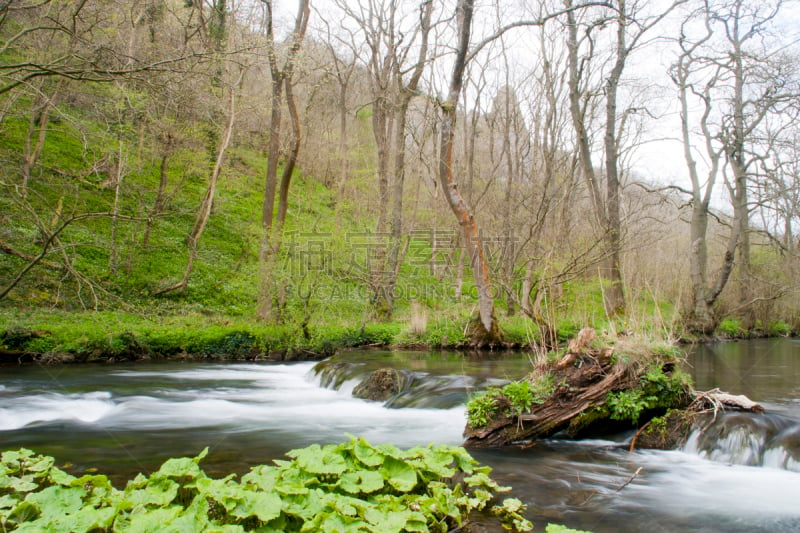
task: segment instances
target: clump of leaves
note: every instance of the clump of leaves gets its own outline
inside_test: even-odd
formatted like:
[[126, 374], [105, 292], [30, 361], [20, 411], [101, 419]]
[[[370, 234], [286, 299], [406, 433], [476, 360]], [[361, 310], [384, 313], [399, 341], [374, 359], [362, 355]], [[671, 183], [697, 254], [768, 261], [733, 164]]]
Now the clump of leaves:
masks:
[[777, 336], [786, 337], [792, 335], [792, 328], [784, 322], [778, 321], [777, 322], [773, 322], [768, 325], [767, 330], [768, 335], [773, 336]]
[[719, 335], [732, 338], [737, 338], [745, 336], [747, 332], [741, 321], [732, 319], [726, 319], [721, 321], [716, 330]]
[[534, 404], [541, 404], [552, 394], [554, 387], [554, 375], [546, 374], [533, 380], [525, 379], [510, 382], [501, 388], [495, 387], [489, 387], [486, 391], [471, 398], [467, 405], [468, 417], [468, 425], [473, 428], [485, 427], [498, 412], [500, 406], [506, 406], [503, 415], [508, 416], [519, 416], [530, 410]]
[[525, 504], [520, 500], [516, 498], [508, 498], [503, 501], [502, 505], [497, 505], [492, 508], [492, 512], [501, 518], [506, 526], [510, 525], [512, 527], [505, 527], [505, 529], [512, 529], [522, 531], [531, 531], [534, 525], [528, 520], [524, 518], [523, 514], [526, 508]]
[[509, 414], [517, 416], [528, 410], [533, 402], [534, 392], [530, 382], [526, 380], [512, 382], [503, 387], [501, 392], [508, 400], [510, 405], [508, 410]]
[[4, 347], [11, 350], [18, 350], [25, 349], [30, 342], [41, 337], [43, 334], [24, 327], [13, 327], [0, 332], [0, 347]]
[[478, 428], [486, 426], [496, 414], [498, 406], [496, 394], [498, 389], [492, 388], [472, 397], [467, 403], [468, 421], [468, 425], [473, 428]]
[[610, 418], [616, 420], [628, 420], [636, 425], [642, 413], [649, 410], [677, 408], [682, 407], [685, 402], [687, 389], [689, 388], [690, 376], [674, 368], [670, 373], [665, 373], [660, 365], [650, 368], [640, 381], [640, 387], [609, 393], [607, 397], [607, 405], [610, 411]]
[[[373, 446], [361, 438], [337, 445], [314, 445], [287, 453], [291, 460], [277, 460], [274, 465], [258, 465], [238, 480], [233, 474], [221, 479], [209, 478], [198, 464], [208, 450], [193, 458], [171, 458], [149, 477], [139, 474], [122, 491], [113, 487], [105, 475], [72, 476], [54, 466], [54, 459], [25, 450], [4, 452], [0, 458], [0, 527], [5, 531], [152, 531], [168, 529], [178, 531], [351, 531], [355, 532], [448, 531], [463, 524], [470, 512], [488, 508], [496, 493], [508, 490], [489, 478], [490, 468], [478, 464], [463, 448], [439, 445], [401, 450], [391, 445]], [[522, 515], [526, 506], [513, 498], [491, 508], [509, 530], [530, 531], [531, 524]]]

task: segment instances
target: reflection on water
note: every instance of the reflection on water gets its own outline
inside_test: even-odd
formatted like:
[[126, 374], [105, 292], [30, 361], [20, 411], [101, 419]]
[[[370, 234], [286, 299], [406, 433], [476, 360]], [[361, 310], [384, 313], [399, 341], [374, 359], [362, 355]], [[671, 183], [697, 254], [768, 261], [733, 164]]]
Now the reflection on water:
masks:
[[692, 374], [697, 388], [703, 390], [716, 387], [737, 394], [743, 394], [763, 404], [770, 412], [783, 413], [800, 420], [800, 339], [759, 339], [743, 342], [725, 342], [700, 345], [693, 348], [690, 360]]
[[[203, 464], [210, 473], [242, 472], [251, 464], [267, 462], [288, 450], [314, 443], [340, 442], [347, 434], [362, 435], [373, 442], [391, 442], [403, 447], [432, 442], [459, 444], [465, 419], [463, 402], [471, 391], [523, 375], [531, 367], [527, 355], [498, 355], [486, 362], [456, 354], [399, 353], [374, 351], [346, 353], [312, 371], [313, 364], [215, 364], [151, 363], [131, 365], [3, 368], [0, 395], [0, 444], [3, 449], [25, 446], [74, 464], [75, 471], [96, 466], [119, 482], [139, 471], [152, 471], [168, 456], [196, 454], [207, 445], [213, 450]], [[606, 531], [800, 531], [800, 476], [779, 449], [788, 450], [798, 442], [800, 355], [794, 341], [754, 341], [733, 351], [733, 344], [707, 346], [691, 359], [699, 388], [717, 387], [744, 393], [778, 412], [782, 416], [731, 418], [694, 437], [693, 449], [670, 452], [651, 451], [628, 453], [623, 434], [616, 441], [547, 441], [525, 450], [481, 450], [474, 453], [479, 460], [493, 466], [495, 477], [515, 488], [515, 494], [530, 505], [530, 517], [541, 527], [550, 520], [599, 533]], [[411, 375], [408, 388], [385, 405], [352, 398], [351, 388], [372, 370], [386, 366], [401, 369]], [[760, 446], [758, 457], [745, 455]]]

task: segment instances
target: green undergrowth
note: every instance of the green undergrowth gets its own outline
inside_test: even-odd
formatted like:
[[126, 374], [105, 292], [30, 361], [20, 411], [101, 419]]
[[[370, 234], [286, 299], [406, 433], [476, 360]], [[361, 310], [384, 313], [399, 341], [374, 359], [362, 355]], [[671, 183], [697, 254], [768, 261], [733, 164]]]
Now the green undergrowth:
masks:
[[511, 382], [502, 387], [492, 387], [472, 397], [467, 403], [468, 425], [473, 429], [483, 427], [490, 423], [497, 415], [501, 414], [506, 417], [519, 416], [530, 409], [535, 404], [541, 404], [551, 395], [554, 389], [554, 375], [546, 374], [533, 379], [524, 379]]
[[[98, 311], [69, 312], [56, 310], [27, 312], [6, 309], [0, 311], [0, 349], [54, 356], [52, 360], [57, 361], [59, 355], [67, 355], [74, 360], [159, 358], [185, 355], [206, 359], [249, 359], [278, 354], [305, 354], [311, 356], [328, 356], [342, 349], [366, 346], [414, 346], [431, 349], [456, 349], [470, 346], [464, 327], [469, 319], [465, 315], [443, 314], [428, 321], [424, 333], [410, 332], [407, 316], [390, 322], [367, 322], [349, 319], [345, 316], [326, 316], [327, 321], [317, 320], [304, 324], [292, 320], [281, 324], [265, 325], [243, 317], [199, 313], [142, 315], [128, 312]], [[509, 345], [523, 348], [536, 343], [533, 322], [523, 317], [514, 317], [500, 321]]]
[[159, 531], [257, 531], [262, 532], [323, 531], [387, 533], [405, 531], [450, 531], [464, 525], [473, 511], [488, 511], [499, 517], [508, 531], [531, 531], [532, 525], [523, 515], [526, 506], [513, 497], [498, 502], [496, 495], [507, 490], [489, 477], [491, 468], [479, 465], [463, 448], [438, 445], [401, 450], [388, 444], [374, 446], [359, 437], [338, 445], [314, 446], [288, 452], [289, 460], [276, 460], [273, 465], [258, 465], [239, 478], [234, 473], [221, 479], [210, 478], [199, 465], [207, 453], [207, 449], [195, 458], [171, 458], [149, 476], [139, 474], [122, 489], [115, 488], [104, 474], [92, 474], [76, 477], [56, 467], [54, 459], [25, 449], [3, 452], [0, 464], [0, 521], [3, 531], [140, 532]]
[[[345, 311], [337, 314], [330, 310], [308, 321], [292, 314], [279, 324], [262, 324], [249, 316], [225, 315], [186, 310], [176, 314], [169, 309], [152, 309], [147, 313], [106, 311], [23, 310], [0, 308], [0, 349], [31, 354], [56, 362], [182, 357], [225, 360], [298, 357], [313, 358], [325, 357], [343, 349], [367, 346], [399, 346], [426, 349], [469, 349], [470, 341], [466, 334], [470, 308], [463, 305], [437, 311], [429, 308], [423, 324], [412, 327], [415, 317], [407, 311], [400, 312], [394, 321], [378, 322]], [[527, 317], [518, 315], [499, 319], [508, 346], [520, 348], [541, 347], [548, 331]], [[563, 320], [556, 325], [559, 340], [567, 332], [577, 332], [578, 327], [568, 320]]]
[[685, 407], [687, 403], [686, 392], [691, 386], [691, 379], [689, 375], [675, 368], [668, 373], [664, 372], [660, 362], [652, 365], [640, 379], [638, 387], [616, 392], [608, 393], [606, 407], [612, 420], [628, 421], [636, 425], [644, 412], [656, 410], [665, 412], [670, 409]]
[[79, 361], [111, 359], [167, 358], [178, 356], [190, 356], [203, 359], [252, 359], [271, 355], [306, 354], [318, 356], [330, 355], [340, 349], [369, 345], [382, 346], [392, 344], [401, 329], [397, 323], [379, 323], [346, 325], [314, 325], [304, 330], [295, 324], [275, 325], [259, 325], [253, 322], [234, 318], [228, 319], [201, 316], [155, 317], [148, 319], [126, 313], [88, 312], [84, 313], [55, 313], [47, 315], [5, 315], [0, 330], [0, 348], [50, 356], [56, 361], [64, 356]]
[[715, 336], [726, 339], [737, 339], [757, 337], [785, 337], [792, 336], [794, 333], [791, 326], [785, 322], [781, 321], [775, 321], [764, 323], [760, 321], [756, 321], [752, 328], [746, 328], [742, 321], [735, 319], [728, 318], [721, 320], [714, 332]]

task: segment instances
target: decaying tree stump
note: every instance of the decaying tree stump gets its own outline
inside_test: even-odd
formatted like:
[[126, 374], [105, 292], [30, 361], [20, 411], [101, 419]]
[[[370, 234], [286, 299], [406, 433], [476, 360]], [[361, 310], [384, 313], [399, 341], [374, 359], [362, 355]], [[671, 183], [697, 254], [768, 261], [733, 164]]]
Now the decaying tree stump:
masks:
[[[746, 397], [729, 394], [718, 390], [699, 392], [692, 390], [689, 378], [678, 370], [678, 361], [661, 349], [658, 355], [651, 353], [647, 346], [619, 341], [614, 345], [599, 339], [591, 328], [585, 328], [569, 343], [565, 355], [557, 361], [539, 364], [527, 379], [534, 384], [545, 378], [552, 386], [547, 397], [539, 397], [524, 411], [514, 403], [513, 389], [493, 390], [488, 402], [478, 401], [482, 415], [469, 419], [481, 427], [466, 426], [464, 446], [481, 447], [524, 444], [562, 432], [570, 437], [622, 429], [621, 425], [630, 428], [640, 428], [630, 446], [672, 448], [680, 445], [687, 437], [698, 414], [728, 409], [764, 412], [762, 407]], [[661, 417], [651, 425], [650, 420]]]
[[[486, 426], [477, 428], [467, 427], [464, 434], [466, 438], [465, 446], [477, 447], [500, 446], [547, 437], [565, 429], [570, 435], [576, 435], [592, 424], [602, 423], [618, 425], [618, 421], [608, 421], [609, 411], [601, 409], [606, 405], [609, 394], [639, 388], [649, 367], [641, 362], [619, 361], [614, 356], [614, 348], [609, 346], [596, 347], [594, 331], [588, 328], [581, 331], [576, 339], [570, 343], [566, 354], [559, 362], [545, 364], [536, 369], [534, 374], [552, 374], [554, 386], [552, 393], [543, 403], [534, 404], [529, 411], [516, 415], [509, 415], [507, 409], [500, 409]], [[686, 407], [693, 400], [687, 389], [670, 407]], [[669, 375], [674, 371], [675, 361], [669, 360], [659, 363], [664, 374]], [[645, 423], [649, 417], [664, 413], [660, 412], [646, 413], [640, 422]]]

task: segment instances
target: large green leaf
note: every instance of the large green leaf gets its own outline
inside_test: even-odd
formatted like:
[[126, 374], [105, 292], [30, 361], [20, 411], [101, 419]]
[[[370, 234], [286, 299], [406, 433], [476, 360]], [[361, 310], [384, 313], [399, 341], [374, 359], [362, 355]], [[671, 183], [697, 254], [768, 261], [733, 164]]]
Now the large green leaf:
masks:
[[322, 497], [325, 493], [320, 489], [313, 489], [302, 495], [284, 495], [282, 498], [283, 508], [283, 512], [289, 515], [296, 516], [305, 522], [310, 521], [324, 510], [325, 506], [322, 501]]
[[99, 507], [107, 503], [112, 499], [116, 499], [116, 496], [119, 491], [113, 487], [109, 479], [104, 475], [85, 475], [79, 478], [75, 478], [71, 481], [70, 486], [75, 487], [79, 487], [86, 491], [86, 495], [84, 498], [84, 504]]
[[337, 512], [341, 515], [353, 517], [358, 516], [366, 510], [370, 505], [367, 501], [336, 493], [328, 493], [321, 496], [321, 500], [324, 505], [329, 507]]
[[94, 530], [110, 528], [116, 514], [116, 510], [110, 507], [106, 507], [101, 509], [96, 509], [92, 507], [85, 507], [74, 513], [58, 516], [51, 516], [46, 519], [42, 517], [35, 521], [24, 524], [25, 527], [19, 528], [15, 531], [22, 532], [27, 530], [36, 532], [47, 531], [89, 532]]
[[280, 472], [280, 476], [275, 484], [275, 490], [283, 494], [307, 494], [310, 486], [318, 484], [318, 480], [316, 476], [300, 469], [292, 468], [285, 468]]
[[271, 520], [280, 516], [282, 508], [282, 500], [276, 493], [256, 492], [241, 489], [240, 494], [242, 498], [237, 504], [235, 508], [230, 511], [231, 515], [241, 518], [247, 518], [253, 516], [264, 522], [268, 522]]
[[272, 491], [276, 485], [279, 475], [279, 470], [276, 468], [263, 465], [259, 465], [243, 476], [241, 480], [243, 485], [251, 484], [265, 491]]
[[10, 522], [20, 523], [37, 519], [40, 515], [40, 509], [35, 505], [27, 501], [20, 501], [6, 516]]
[[166, 506], [174, 500], [178, 493], [180, 485], [174, 481], [168, 478], [162, 478], [149, 481], [145, 488], [131, 490], [130, 488], [126, 489], [122, 497], [123, 501], [131, 507], [155, 506], [162, 507]]
[[383, 462], [385, 455], [373, 447], [362, 438], [351, 440], [352, 450], [356, 458], [365, 465], [369, 467], [379, 467]]
[[345, 459], [341, 454], [334, 446], [319, 447], [316, 443], [306, 448], [289, 452], [287, 455], [296, 459], [297, 463], [300, 467], [308, 472], [316, 474], [326, 474], [337, 475], [347, 470], [347, 463]]
[[417, 475], [416, 470], [404, 461], [387, 456], [379, 470], [383, 478], [393, 487], [399, 491], [404, 492], [409, 492], [413, 490], [417, 483]]
[[54, 484], [65, 486], [72, 486], [74, 481], [78, 478], [74, 476], [54, 467], [50, 471], [48, 475], [50, 481]]
[[360, 519], [346, 516], [342, 516], [334, 513], [322, 513], [314, 518], [314, 520], [305, 523], [301, 528], [301, 532], [305, 532], [314, 533], [318, 532], [335, 533], [357, 533], [370, 531], [366, 523]]
[[200, 531], [207, 532], [213, 529], [213, 523], [208, 519], [209, 506], [205, 497], [201, 495], [197, 495], [192, 501], [190, 505], [171, 521], [169, 529], [178, 532], [185, 532]]
[[222, 479], [202, 478], [197, 480], [196, 487], [201, 494], [216, 501], [221, 505], [229, 512], [237, 506], [243, 497], [241, 493], [243, 492], [237, 484], [228, 483], [229, 479]]
[[385, 443], [381, 443], [383, 444], [376, 445], [375, 448], [377, 451], [386, 456], [392, 457], [396, 459], [404, 459], [405, 455], [400, 449], [395, 446], [391, 444]]
[[366, 511], [364, 517], [369, 523], [373, 525], [375, 530], [384, 533], [398, 533], [406, 530], [406, 525], [409, 519], [413, 517], [418, 520], [421, 515], [418, 513], [416, 514], [410, 510], [398, 511], [386, 511], [379, 508], [372, 508]]
[[172, 507], [149, 510], [142, 509], [137, 512], [118, 517], [114, 524], [114, 531], [121, 533], [144, 533], [161, 532], [165, 531], [165, 525], [170, 524], [174, 520], [185, 510], [179, 506], [170, 506]]
[[430, 479], [437, 478], [449, 478], [455, 475], [456, 471], [452, 466], [454, 462], [454, 455], [449, 450], [438, 448], [425, 448], [417, 447], [409, 450], [409, 463], [420, 470], [420, 473], [427, 472], [432, 473], [434, 476], [425, 476]]
[[48, 520], [53, 517], [58, 517], [78, 511], [83, 505], [82, 498], [86, 492], [80, 488], [74, 487], [50, 486], [38, 492], [32, 493], [26, 497], [26, 501], [35, 505], [39, 508], [43, 519]]
[[208, 448], [206, 448], [194, 458], [173, 458], [169, 459], [163, 464], [159, 470], [151, 475], [151, 479], [156, 479], [164, 477], [187, 479], [196, 479], [200, 477], [205, 477], [205, 473], [199, 468], [199, 463], [208, 453]]
[[378, 471], [361, 470], [356, 472], [346, 472], [341, 475], [338, 482], [338, 486], [343, 490], [351, 494], [367, 493], [368, 494], [382, 489], [384, 485], [384, 480], [382, 475]]
[[33, 474], [27, 474], [20, 477], [10, 477], [0, 478], [0, 488], [7, 488], [17, 492], [20, 492], [24, 493], [33, 491], [39, 487], [39, 485], [35, 480]]
[[0, 496], [0, 509], [9, 509], [14, 507], [19, 501], [19, 499], [7, 494]]

